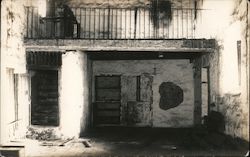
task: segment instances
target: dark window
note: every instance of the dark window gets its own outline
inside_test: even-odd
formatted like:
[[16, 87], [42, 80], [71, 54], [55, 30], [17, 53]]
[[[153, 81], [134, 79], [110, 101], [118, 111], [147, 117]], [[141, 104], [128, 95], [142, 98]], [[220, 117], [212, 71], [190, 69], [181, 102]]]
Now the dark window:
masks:
[[54, 126], [58, 126], [59, 124], [59, 119], [58, 98], [58, 71], [56, 70], [32, 70], [31, 72], [30, 70], [31, 76], [31, 124], [34, 125]]
[[237, 41], [237, 50], [238, 64], [238, 84], [241, 85], [241, 41], [239, 41], [241, 40]]
[[15, 121], [18, 120], [19, 117], [18, 112], [18, 74], [14, 74], [14, 97], [15, 111]]
[[138, 76], [136, 78], [136, 85], [137, 83], [136, 88], [137, 86], [136, 91], [136, 99], [137, 101], [141, 101], [141, 84], [140, 86], [141, 82], [141, 78], [142, 77]]

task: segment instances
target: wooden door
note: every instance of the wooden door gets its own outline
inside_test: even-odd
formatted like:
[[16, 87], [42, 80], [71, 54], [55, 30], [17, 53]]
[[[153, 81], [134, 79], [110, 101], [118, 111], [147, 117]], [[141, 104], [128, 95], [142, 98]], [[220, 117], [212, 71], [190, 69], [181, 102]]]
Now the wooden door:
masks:
[[95, 93], [94, 114], [94, 121], [95, 125], [119, 125], [120, 123], [120, 111], [121, 101], [120, 103], [121, 97], [121, 93], [120, 76], [115, 76], [111, 75], [113, 76], [96, 76], [95, 79]]

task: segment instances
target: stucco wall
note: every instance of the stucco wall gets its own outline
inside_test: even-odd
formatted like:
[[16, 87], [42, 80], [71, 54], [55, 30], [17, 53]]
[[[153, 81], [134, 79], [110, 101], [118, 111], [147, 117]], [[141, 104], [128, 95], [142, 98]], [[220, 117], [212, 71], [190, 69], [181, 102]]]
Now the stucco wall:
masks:
[[5, 21], [1, 23], [1, 32], [2, 30], [1, 37], [1, 46], [2, 54], [1, 54], [4, 59], [2, 57], [2, 63], [1, 61], [2, 66], [10, 68], [14, 68], [14, 72], [17, 73], [25, 73], [26, 71], [25, 50], [23, 39], [23, 38], [25, 27], [24, 1], [15, 0], [13, 1], [3, 0], [2, 3], [2, 9], [1, 20]]
[[[59, 105], [60, 111], [60, 125], [61, 133], [65, 136], [72, 136], [79, 137], [81, 130], [86, 128], [86, 124], [88, 119], [87, 117], [88, 113], [88, 93], [87, 70], [87, 57], [85, 53], [81, 52], [76, 52], [72, 51], [71, 53], [70, 51], [63, 54], [62, 59], [62, 65], [60, 73], [61, 73], [59, 92], [60, 96], [60, 101]], [[81, 120], [84, 119], [84, 121]]]
[[[1, 111], [0, 115], [1, 117], [1, 127], [0, 133], [1, 131], [0, 143], [6, 142], [10, 138], [10, 124], [13, 120], [14, 115], [13, 114], [14, 111], [10, 111], [9, 109], [13, 109], [14, 96], [12, 90], [14, 85], [14, 81], [10, 78], [15, 74], [23, 74], [26, 72], [25, 57], [25, 50], [23, 41], [24, 23], [24, 12], [23, 1], [16, 0], [10, 1], [6, 0], [2, 0], [1, 3], [1, 63], [1, 103]], [[19, 93], [20, 98], [24, 98], [27, 97], [26, 86], [22, 89], [26, 92], [20, 91]], [[20, 75], [19, 80], [22, 85], [24, 79]], [[22, 102], [20, 105], [22, 111], [24, 105], [29, 105]], [[20, 112], [19, 118], [25, 121], [23, 116]], [[13, 71], [10, 73], [8, 72]]]
[[[187, 60], [127, 60], [125, 61], [93, 61], [93, 76], [97, 75], [106, 74], [115, 74], [129, 76], [135, 76], [140, 75], [143, 73], [147, 73], [153, 77], [153, 82], [152, 87], [153, 93], [152, 116], [152, 123], [153, 127], [188, 127], [193, 125], [194, 96], [193, 77], [193, 73], [192, 64]], [[184, 93], [184, 99], [182, 103], [178, 106], [174, 108], [168, 110], [164, 110], [160, 109], [159, 105], [160, 97], [159, 91], [159, 87], [162, 82], [172, 82], [179, 86], [183, 89]]]
[[[210, 103], [215, 102], [217, 110], [223, 114], [226, 122], [225, 127], [226, 128], [225, 133], [229, 134], [235, 137], [239, 137], [249, 141], [249, 117], [249, 93], [249, 49], [247, 48], [249, 44], [249, 38], [247, 38], [247, 32], [249, 32], [249, 23], [247, 20], [249, 17], [249, 13], [247, 13], [247, 2], [249, 6], [248, 0], [237, 0], [235, 1], [211, 1], [204, 1], [203, 7], [208, 9], [209, 8], [213, 9], [213, 12], [208, 10], [203, 16], [203, 26], [197, 28], [209, 30], [202, 36], [206, 37], [211, 36], [217, 40], [215, 51], [215, 53], [208, 55], [207, 58], [209, 61], [210, 73], [209, 75], [211, 84], [210, 85]], [[240, 65], [237, 60], [238, 56], [237, 41], [241, 41], [240, 49], [241, 53], [240, 58]], [[222, 20], [212, 21], [214, 19], [220, 19]], [[224, 5], [223, 9], [220, 8]], [[241, 70], [239, 72], [239, 66]], [[209, 16], [209, 18], [204, 18]]]
[[249, 112], [244, 110], [244, 106], [241, 96], [239, 95], [226, 94], [219, 100], [218, 105], [218, 111], [220, 111], [225, 117], [225, 123], [226, 121], [225, 129], [225, 133], [232, 135], [234, 137], [238, 137], [242, 138], [246, 140], [249, 140], [249, 133], [248, 129], [249, 121]]

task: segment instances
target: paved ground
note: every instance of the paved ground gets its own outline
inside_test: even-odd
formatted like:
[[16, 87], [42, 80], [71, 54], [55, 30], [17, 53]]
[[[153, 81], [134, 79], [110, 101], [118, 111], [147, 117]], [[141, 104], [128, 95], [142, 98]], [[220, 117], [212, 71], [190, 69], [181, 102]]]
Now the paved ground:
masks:
[[[96, 128], [98, 129], [91, 130], [89, 134], [84, 135], [84, 138], [80, 139], [72, 139], [63, 146], [57, 146], [63, 141], [41, 141], [27, 140], [26, 142], [25, 153], [27, 157], [60, 157], [101, 156], [155, 156], [153, 157], [160, 156], [182, 157], [191, 156], [225, 156], [223, 157], [236, 156], [243, 157], [249, 149], [248, 143], [238, 139], [233, 139], [228, 136], [216, 133], [210, 133], [202, 129], [162, 129], [140, 128]], [[90, 141], [91, 147], [87, 148], [82, 142], [88, 140]]]

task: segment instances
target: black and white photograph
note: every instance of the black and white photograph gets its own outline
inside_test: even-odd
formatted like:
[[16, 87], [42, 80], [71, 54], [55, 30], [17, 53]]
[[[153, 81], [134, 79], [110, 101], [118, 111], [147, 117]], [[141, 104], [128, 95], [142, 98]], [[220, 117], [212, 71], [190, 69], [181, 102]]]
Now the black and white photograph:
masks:
[[250, 92], [250, 0], [0, 0], [0, 66], [0, 157], [245, 157], [249, 156], [249, 114]]

